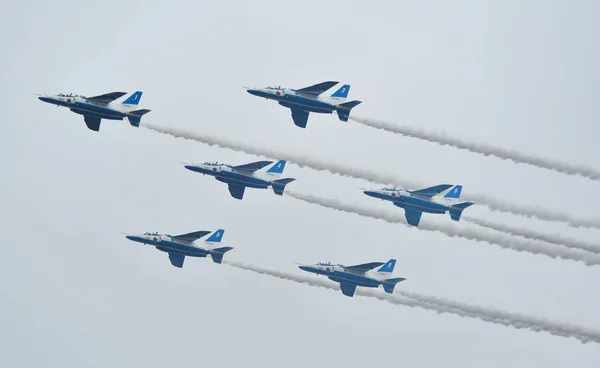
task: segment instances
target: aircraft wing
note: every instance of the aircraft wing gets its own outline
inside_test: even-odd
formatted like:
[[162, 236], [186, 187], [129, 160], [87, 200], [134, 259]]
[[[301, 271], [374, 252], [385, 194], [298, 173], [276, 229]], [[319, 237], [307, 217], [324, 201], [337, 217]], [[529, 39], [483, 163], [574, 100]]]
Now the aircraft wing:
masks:
[[328, 81], [317, 84], [311, 86], [296, 90], [296, 91], [301, 93], [310, 95], [317, 96], [321, 94], [329, 89], [339, 83], [340, 82], [334, 81]]
[[245, 190], [245, 186], [237, 184], [230, 183], [229, 185], [228, 183], [228, 188], [231, 195], [233, 197], [237, 199], [243, 199], [244, 192]]
[[95, 131], [99, 131], [101, 120], [101, 118], [89, 115], [84, 115], [84, 120], [86, 124], [89, 129]]
[[127, 94], [126, 92], [113, 92], [105, 94], [86, 98], [89, 100], [95, 102], [103, 103], [107, 104]]
[[345, 282], [341, 282], [340, 285], [341, 290], [344, 295], [351, 297], [354, 295], [357, 285], [355, 284]]
[[446, 184], [442, 184], [440, 185], [434, 186], [418, 190], [410, 191], [409, 190], [410, 193], [419, 195], [423, 196], [432, 197], [452, 187], [452, 185]]
[[211, 231], [195, 231], [197, 232], [192, 232], [190, 233], [173, 236], [174, 239], [192, 242], [206, 235], [211, 233]]
[[180, 268], [182, 268], [185, 259], [185, 255], [174, 253], [169, 252], [169, 258], [173, 266]]
[[258, 162], [254, 162], [242, 165], [237, 166], [233, 166], [233, 169], [246, 171], [249, 172], [254, 172], [263, 168], [267, 166], [272, 163], [274, 162], [272, 161], [256, 161]]
[[368, 263], [350, 266], [345, 266], [346, 270], [349, 270], [359, 272], [366, 272], [379, 266], [381, 266], [385, 263], [381, 262], [370, 262], [372, 263]]
[[405, 216], [408, 223], [409, 224], [414, 226], [418, 226], [422, 213], [423, 212], [411, 209], [405, 209]]
[[295, 125], [302, 128], [306, 128], [307, 122], [309, 116], [309, 112], [303, 110], [292, 108], [291, 107], [292, 117]]

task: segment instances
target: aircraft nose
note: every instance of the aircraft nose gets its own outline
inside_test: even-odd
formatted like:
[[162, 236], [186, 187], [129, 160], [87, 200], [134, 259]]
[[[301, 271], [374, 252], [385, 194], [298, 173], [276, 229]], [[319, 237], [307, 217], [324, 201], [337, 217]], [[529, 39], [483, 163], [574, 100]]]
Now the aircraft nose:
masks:
[[248, 93], [256, 96], [260, 96], [261, 95], [259, 91], [254, 89], [247, 89], [247, 91]]
[[376, 197], [378, 193], [374, 191], [366, 190], [364, 191], [363, 192], [363, 193], [369, 196]]
[[44, 102], [51, 103], [52, 103], [52, 100], [50, 98], [46, 97], [41, 96], [43, 97], [38, 97], [39, 99], [40, 100]]
[[135, 240], [135, 237], [130, 235], [128, 235], [125, 237], [129, 240]]
[[306, 266], [299, 266], [300, 269], [304, 271], [310, 271], [308, 272], [312, 271], [310, 267]]

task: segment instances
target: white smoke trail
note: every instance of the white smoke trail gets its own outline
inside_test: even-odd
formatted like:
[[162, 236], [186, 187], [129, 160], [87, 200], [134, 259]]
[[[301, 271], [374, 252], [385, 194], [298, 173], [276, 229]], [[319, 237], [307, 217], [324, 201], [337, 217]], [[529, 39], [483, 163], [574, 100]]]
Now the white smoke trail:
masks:
[[538, 157], [516, 151], [481, 143], [470, 142], [446, 135], [445, 133], [433, 132], [428, 132], [420, 128], [363, 118], [357, 117], [352, 117], [351, 119], [357, 122], [374, 128], [383, 130], [397, 134], [439, 144], [443, 146], [448, 146], [488, 156], [493, 156], [501, 159], [530, 165], [570, 175], [579, 175], [592, 180], [600, 181], [600, 171], [593, 168], [571, 164], [555, 160]]
[[[503, 248], [518, 251], [544, 255], [553, 258], [559, 258], [583, 262], [588, 266], [600, 264], [600, 255], [581, 250], [552, 245], [533, 240], [516, 238], [508, 235], [483, 233], [474, 229], [437, 224], [433, 223], [421, 222], [417, 229], [428, 231], [439, 232], [451, 237], [458, 237], [487, 243], [497, 245]], [[288, 196], [309, 203], [332, 209], [381, 220], [391, 223], [398, 223], [409, 226], [401, 215], [392, 214], [372, 208], [364, 208], [336, 199], [321, 197], [288, 189], [285, 193]]]
[[[344, 165], [324, 162], [317, 159], [313, 159], [302, 154], [296, 154], [263, 146], [253, 145], [245, 141], [238, 141], [220, 138], [205, 134], [194, 133], [179, 129], [160, 126], [146, 123], [142, 123], [142, 127], [161, 133], [170, 135], [174, 137], [197, 141], [211, 146], [215, 146], [254, 155], [267, 157], [278, 160], [283, 159], [292, 162], [301, 167], [306, 167], [319, 171], [324, 171], [346, 177], [371, 181], [378, 183], [392, 184], [407, 188], [419, 188], [427, 185], [407, 181], [401, 178], [392, 175], [363, 168], [356, 168]], [[483, 195], [473, 194], [469, 190], [469, 194], [463, 194], [463, 199], [487, 206], [493, 211], [499, 211], [524, 216], [537, 218], [543, 220], [564, 222], [574, 227], [600, 228], [600, 219], [579, 219], [566, 214], [539, 207], [532, 207], [508, 203], [504, 200], [500, 200]]]
[[585, 241], [567, 237], [564, 237], [559, 234], [545, 234], [533, 230], [518, 228], [503, 224], [497, 223], [490, 221], [476, 218], [469, 216], [462, 216], [461, 221], [464, 220], [482, 227], [506, 233], [510, 235], [523, 237], [527, 239], [538, 240], [558, 245], [562, 245], [569, 248], [579, 249], [600, 255], [600, 244], [594, 244]]
[[[592, 342], [600, 343], [600, 331], [562, 322], [550, 321], [542, 318], [509, 312], [475, 305], [471, 305], [446, 299], [433, 297], [410, 292], [397, 292], [393, 294], [386, 294], [378, 291], [362, 288], [357, 288], [355, 295], [374, 298], [397, 305], [420, 308], [441, 313], [447, 313], [469, 318], [473, 318], [492, 323], [520, 329], [527, 329], [537, 332], [546, 332], [556, 336], [573, 337], [583, 343]], [[339, 285], [330, 283], [326, 280], [313, 277], [292, 274], [224, 259], [223, 263], [241, 269], [290, 281], [333, 290], [339, 290]]]

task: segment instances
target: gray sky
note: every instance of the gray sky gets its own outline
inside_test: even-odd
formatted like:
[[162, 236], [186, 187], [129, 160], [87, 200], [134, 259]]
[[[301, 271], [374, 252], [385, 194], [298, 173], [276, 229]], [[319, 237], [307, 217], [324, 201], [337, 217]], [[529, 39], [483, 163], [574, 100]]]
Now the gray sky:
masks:
[[[248, 190], [243, 201], [232, 200], [224, 184], [185, 170], [177, 161], [217, 160], [239, 165], [258, 158], [130, 127], [127, 122], [103, 121], [100, 133], [89, 132], [80, 116], [38, 101], [32, 93], [74, 93], [90, 95], [114, 91], [145, 91], [139, 107], [153, 109], [142, 121], [244, 140], [334, 162], [394, 172], [411, 180], [433, 184], [450, 182], [515, 203], [541, 205], [581, 216], [597, 216], [599, 183], [439, 146], [340, 121], [335, 116], [311, 114], [306, 131], [293, 126], [289, 110], [248, 94], [239, 87], [275, 84], [298, 88], [330, 79], [352, 84], [349, 98], [365, 101], [352, 112], [357, 116], [407, 123], [534, 154], [597, 167], [600, 71], [598, 1], [488, 1], [304, 2], [254, 1], [247, 4], [149, 1], [80, 2], [8, 1], [3, 7], [0, 37], [5, 51], [0, 62], [4, 123], [0, 125], [3, 255], [0, 260], [0, 366], [179, 366], [220, 365], [276, 366], [396, 364], [427, 367], [448, 364], [475, 367], [599, 365], [599, 345], [417, 309], [407, 308], [261, 276], [202, 259], [187, 259], [183, 270], [172, 267], [165, 253], [126, 240], [119, 232], [157, 231], [175, 233], [226, 228], [224, 242], [236, 248], [224, 257], [296, 273], [294, 262], [334, 261], [349, 264], [398, 258], [395, 275], [408, 278], [398, 288], [600, 329], [600, 268], [528, 254], [332, 211], [265, 191]], [[289, 165], [284, 175], [299, 179], [288, 188], [334, 196], [368, 206], [386, 206], [363, 195], [357, 188], [376, 184], [333, 176]], [[467, 209], [469, 215], [596, 242], [600, 232], [494, 213], [480, 206]], [[423, 215], [423, 222], [450, 222], [448, 216]]]

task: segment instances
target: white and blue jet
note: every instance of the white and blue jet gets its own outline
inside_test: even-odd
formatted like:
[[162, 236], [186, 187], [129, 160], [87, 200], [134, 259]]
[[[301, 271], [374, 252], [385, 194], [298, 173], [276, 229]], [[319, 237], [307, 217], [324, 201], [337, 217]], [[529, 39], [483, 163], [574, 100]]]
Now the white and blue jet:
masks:
[[357, 100], [346, 102], [347, 97], [351, 86], [346, 84], [329, 96], [323, 97], [319, 96], [340, 82], [334, 81], [327, 81], [314, 85], [296, 90], [288, 88], [277, 87], [255, 88], [247, 88], [247, 92], [253, 95], [278, 101], [280, 105], [291, 109], [292, 117], [295, 125], [302, 128], [306, 128], [307, 123], [310, 112], [331, 114], [335, 111], [341, 121], [348, 121], [349, 115], [351, 110], [362, 102]]
[[[323, 263], [319, 263], [312, 265], [300, 265], [299, 269], [319, 275], [324, 275], [333, 281], [340, 283], [340, 287], [343, 294], [350, 297], [354, 295], [357, 286], [372, 288], [377, 288], [381, 285], [386, 293], [392, 294], [397, 283], [406, 279], [404, 278], [390, 278], [394, 269], [396, 261], [395, 259], [391, 259], [385, 263], [381, 262], [374, 262], [350, 266], [346, 266], [339, 264]], [[378, 270], [373, 270], [378, 267]]]
[[418, 190], [407, 190], [395, 188], [385, 188], [378, 190], [364, 190], [364, 194], [373, 197], [392, 202], [395, 206], [404, 208], [407, 222], [411, 225], [418, 226], [423, 212], [427, 213], [442, 214], [449, 212], [451, 219], [455, 221], [459, 221], [463, 210], [475, 203], [471, 202], [459, 202], [462, 189], [461, 185], [443, 184]]
[[120, 103], [115, 103], [114, 101], [126, 95], [126, 92], [113, 92], [101, 95], [91, 97], [69, 94], [62, 94], [46, 96], [40, 96], [39, 100], [52, 104], [69, 108], [73, 112], [82, 115], [88, 128], [93, 131], [99, 131], [100, 127], [101, 119], [116, 120], [122, 120], [126, 117], [132, 126], [139, 127], [143, 115], [151, 111], [147, 109], [137, 109], [137, 107], [142, 95], [142, 91], [137, 91]]
[[[224, 254], [234, 248], [228, 246], [220, 247], [224, 232], [223, 228], [211, 233], [211, 231], [199, 231], [175, 236], [167, 234], [152, 233], [136, 234], [126, 234], [126, 238], [133, 241], [154, 246], [159, 250], [168, 253], [172, 265], [179, 268], [183, 267], [184, 261], [186, 256], [193, 257], [207, 257], [209, 254], [214, 262], [220, 264], [222, 261]], [[197, 240], [209, 234], [211, 234], [206, 240], [199, 242]]]
[[268, 161], [261, 161], [235, 166], [218, 163], [212, 163], [206, 162], [202, 164], [185, 164], [185, 168], [192, 171], [212, 176], [217, 180], [228, 184], [228, 188], [232, 197], [241, 200], [243, 197], [246, 187], [265, 189], [271, 186], [276, 195], [283, 195], [284, 191], [286, 185], [295, 180], [294, 178], [288, 178], [280, 179], [286, 164], [286, 160], [281, 160], [276, 162]]

